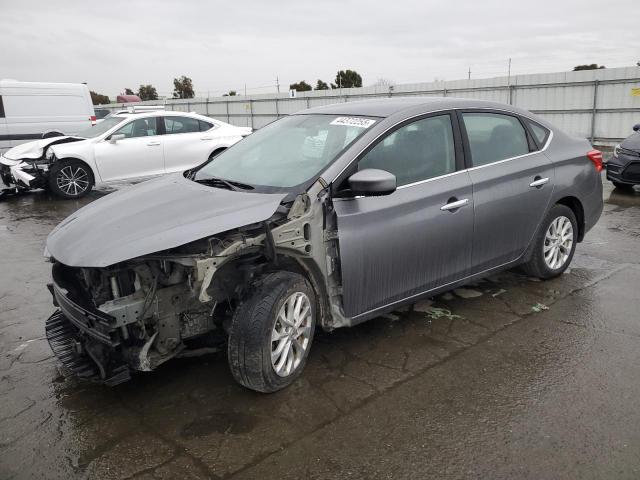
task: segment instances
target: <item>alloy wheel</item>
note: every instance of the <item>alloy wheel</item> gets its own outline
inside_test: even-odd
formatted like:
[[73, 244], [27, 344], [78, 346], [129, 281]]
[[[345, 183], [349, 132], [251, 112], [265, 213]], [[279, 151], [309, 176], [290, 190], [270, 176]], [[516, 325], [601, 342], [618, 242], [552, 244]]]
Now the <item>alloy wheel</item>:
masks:
[[295, 292], [286, 299], [279, 311], [272, 330], [271, 339], [271, 363], [276, 374], [281, 377], [286, 377], [292, 374], [301, 363], [309, 345], [311, 336], [312, 314], [310, 301], [307, 295], [301, 292]]
[[75, 165], [68, 165], [60, 170], [56, 178], [56, 182], [59, 189], [64, 193], [70, 196], [76, 196], [85, 192], [89, 186], [89, 174], [83, 167]]
[[566, 216], [559, 216], [552, 221], [546, 232], [543, 248], [544, 259], [547, 266], [552, 270], [556, 270], [564, 266], [570, 256], [574, 240], [574, 235], [572, 223]]

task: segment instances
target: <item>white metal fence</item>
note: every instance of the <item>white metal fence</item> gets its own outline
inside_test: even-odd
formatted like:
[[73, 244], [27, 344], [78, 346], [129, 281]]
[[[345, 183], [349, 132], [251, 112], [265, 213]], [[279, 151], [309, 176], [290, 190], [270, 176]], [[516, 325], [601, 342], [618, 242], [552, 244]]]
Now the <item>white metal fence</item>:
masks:
[[[142, 102], [149, 105], [165, 104], [165, 108], [178, 111], [194, 111], [235, 125], [259, 128], [284, 115], [317, 106], [376, 97], [407, 96], [447, 96], [479, 99], [512, 104], [529, 110], [540, 115], [567, 133], [587, 138], [597, 145], [612, 145], [630, 134], [632, 125], [640, 122], [640, 66], [573, 72], [523, 75], [482, 79], [447, 81], [424, 83], [304, 92], [298, 92], [297, 98], [289, 98], [288, 93]], [[113, 104], [106, 106], [112, 109], [122, 108], [123, 104]]]

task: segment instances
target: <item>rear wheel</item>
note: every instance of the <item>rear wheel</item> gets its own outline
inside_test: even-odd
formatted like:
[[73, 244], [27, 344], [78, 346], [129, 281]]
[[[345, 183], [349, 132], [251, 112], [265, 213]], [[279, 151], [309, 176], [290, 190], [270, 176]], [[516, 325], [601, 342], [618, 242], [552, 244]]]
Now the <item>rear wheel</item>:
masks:
[[49, 174], [49, 188], [57, 196], [67, 199], [81, 198], [90, 192], [94, 184], [94, 179], [92, 171], [87, 165], [80, 161], [76, 160], [60, 160], [52, 165]]
[[307, 280], [299, 274], [281, 271], [263, 276], [254, 285], [253, 293], [236, 309], [229, 332], [228, 349], [229, 366], [234, 377], [238, 382], [247, 388], [261, 392], [274, 392], [291, 384], [301, 373], [306, 363], [313, 338], [316, 320], [315, 296], [312, 288]]
[[536, 236], [529, 261], [522, 267], [527, 274], [543, 279], [553, 278], [563, 273], [569, 265], [575, 252], [578, 231], [576, 218], [574, 212], [566, 205], [556, 204], [549, 212], [545, 218], [541, 229]]

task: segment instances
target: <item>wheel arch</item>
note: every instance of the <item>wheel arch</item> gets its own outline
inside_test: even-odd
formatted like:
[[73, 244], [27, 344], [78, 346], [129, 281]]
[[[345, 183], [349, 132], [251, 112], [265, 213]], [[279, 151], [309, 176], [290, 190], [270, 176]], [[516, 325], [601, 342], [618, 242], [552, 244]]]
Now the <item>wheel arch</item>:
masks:
[[555, 204], [558, 204], [566, 206], [572, 210], [575, 215], [578, 226], [578, 232], [577, 241], [580, 242], [582, 241], [584, 237], [586, 232], [584, 208], [581, 201], [577, 197], [573, 196], [566, 196], [557, 200]]
[[94, 167], [90, 163], [83, 159], [78, 157], [70, 156], [64, 156], [66, 157], [56, 158], [55, 161], [50, 165], [53, 165], [59, 162], [66, 161], [72, 161], [81, 163], [86, 166], [90, 170], [93, 177], [94, 184], [98, 178], [100, 178], [98, 173]]

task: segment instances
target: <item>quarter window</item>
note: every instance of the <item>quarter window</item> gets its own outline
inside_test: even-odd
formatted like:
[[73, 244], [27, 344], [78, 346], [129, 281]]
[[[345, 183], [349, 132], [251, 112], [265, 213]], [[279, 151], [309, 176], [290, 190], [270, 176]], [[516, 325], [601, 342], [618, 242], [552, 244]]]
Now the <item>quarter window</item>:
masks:
[[382, 169], [392, 173], [396, 176], [398, 186], [404, 185], [455, 172], [455, 155], [453, 131], [449, 115], [440, 115], [419, 120], [399, 128], [375, 145], [358, 163], [358, 170], [370, 168]]
[[549, 130], [545, 128], [538, 124], [528, 120], [526, 120], [527, 123], [540, 148], [544, 147], [546, 143], [549, 134]]
[[187, 117], [175, 117], [164, 117], [164, 121], [166, 134], [171, 134], [192, 133], [201, 131], [200, 123], [198, 119]]
[[214, 126], [214, 124], [200, 120], [199, 119], [200, 131], [202, 132], [206, 131], [210, 129]]
[[156, 117], [150, 117], [146, 118], [137, 119], [125, 125], [113, 134], [124, 134], [126, 138], [132, 138], [148, 136], [153, 136], [157, 134], [156, 123]]
[[473, 166], [479, 166], [529, 153], [529, 148], [526, 131], [516, 116], [491, 113], [463, 113], [462, 115], [467, 135]]

